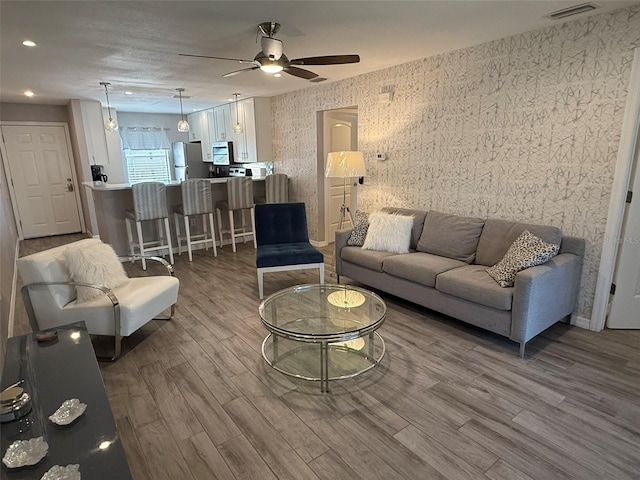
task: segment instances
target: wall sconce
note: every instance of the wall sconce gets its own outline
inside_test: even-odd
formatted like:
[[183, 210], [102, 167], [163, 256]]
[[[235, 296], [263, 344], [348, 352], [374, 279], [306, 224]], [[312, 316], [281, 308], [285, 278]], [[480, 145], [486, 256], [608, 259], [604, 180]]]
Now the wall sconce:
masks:
[[181, 120], [178, 122], [177, 127], [178, 132], [184, 133], [188, 133], [190, 129], [190, 127], [184, 116], [182, 100], [182, 93], [184, 90], [184, 88], [176, 88], [176, 90], [179, 94], [180, 106]]
[[116, 131], [118, 128], [116, 121], [112, 118], [111, 109], [108, 92], [108, 88], [111, 84], [108, 82], [100, 82], [100, 85], [104, 86], [107, 104], [109, 118], [105, 123], [105, 129], [108, 131]]

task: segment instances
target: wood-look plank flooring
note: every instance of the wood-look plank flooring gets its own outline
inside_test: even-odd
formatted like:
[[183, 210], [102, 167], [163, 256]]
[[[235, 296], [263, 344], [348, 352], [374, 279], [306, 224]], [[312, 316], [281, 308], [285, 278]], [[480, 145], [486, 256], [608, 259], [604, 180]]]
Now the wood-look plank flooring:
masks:
[[[125, 341], [125, 354], [116, 362], [100, 366], [134, 479], [490, 479], [494, 480], [603, 479], [639, 479], [640, 472], [640, 331], [607, 331], [596, 333], [562, 324], [555, 325], [528, 344], [526, 358], [520, 360], [516, 343], [382, 293], [389, 307], [386, 322], [380, 330], [388, 349], [381, 365], [355, 379], [331, 382], [329, 394], [320, 394], [319, 385], [283, 376], [266, 365], [259, 350], [265, 333], [257, 314], [258, 300], [253, 246], [241, 244], [236, 255], [226, 245], [215, 259], [210, 252], [197, 251], [191, 264], [185, 254], [176, 258], [175, 272], [181, 282], [179, 301], [173, 321], [153, 321]], [[317, 271], [297, 271], [265, 275], [265, 295], [294, 284], [317, 282]], [[78, 239], [68, 236], [22, 242], [21, 255]], [[327, 281], [335, 281], [331, 248], [325, 248]], [[18, 309], [15, 335], [28, 331], [23, 310]], [[130, 275], [142, 274], [139, 265], [127, 266]]]

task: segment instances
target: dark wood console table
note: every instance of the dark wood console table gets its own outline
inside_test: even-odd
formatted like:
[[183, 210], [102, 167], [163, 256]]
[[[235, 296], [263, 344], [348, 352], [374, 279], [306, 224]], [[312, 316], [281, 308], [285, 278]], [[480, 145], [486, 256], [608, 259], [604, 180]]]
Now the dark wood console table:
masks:
[[[95, 354], [83, 321], [57, 328], [58, 339], [47, 343], [38, 343], [33, 333], [8, 339], [3, 373], [0, 383], [2, 389], [24, 378], [22, 386], [32, 397], [32, 411], [22, 419], [0, 425], [1, 457], [13, 441], [43, 436], [49, 447], [47, 456], [36, 465], [13, 469], [1, 464], [1, 477], [8, 479], [38, 479], [54, 465], [79, 464], [82, 480], [101, 479], [113, 479], [126, 480], [132, 478], [107, 397]], [[88, 405], [84, 414], [68, 426], [58, 426], [47, 418], [57, 410], [64, 400], [75, 398]]]

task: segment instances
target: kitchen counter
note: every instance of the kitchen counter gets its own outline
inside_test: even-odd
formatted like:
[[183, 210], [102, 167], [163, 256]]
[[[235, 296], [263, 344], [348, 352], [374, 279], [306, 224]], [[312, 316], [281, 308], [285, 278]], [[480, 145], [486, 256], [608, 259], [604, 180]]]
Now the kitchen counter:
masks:
[[[125, 223], [125, 211], [133, 209], [133, 200], [131, 184], [123, 183], [119, 184], [83, 182], [84, 186], [90, 191], [93, 199], [98, 227], [98, 235], [103, 242], [110, 244], [119, 255], [130, 255]], [[175, 225], [173, 218], [173, 207], [182, 203], [180, 182], [172, 181], [167, 184], [167, 203], [172, 234], [172, 242], [174, 249], [174, 254], [178, 252]], [[208, 178], [211, 184], [212, 200], [214, 206], [217, 201], [223, 201], [227, 199], [226, 183], [230, 177], [221, 177], [217, 178]], [[254, 197], [265, 197], [265, 178], [252, 178], [254, 186]], [[143, 222], [144, 239], [155, 239], [155, 222]], [[227, 216], [223, 215], [223, 228], [228, 228], [228, 221]], [[201, 221], [200, 216], [195, 216], [199, 226]], [[216, 237], [218, 227], [216, 222]], [[240, 221], [239, 215], [236, 224]]]

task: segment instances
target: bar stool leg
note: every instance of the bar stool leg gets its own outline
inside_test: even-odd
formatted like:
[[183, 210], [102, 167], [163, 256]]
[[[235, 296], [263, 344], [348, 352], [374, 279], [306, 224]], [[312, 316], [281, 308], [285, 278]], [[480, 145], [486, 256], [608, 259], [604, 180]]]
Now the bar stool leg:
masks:
[[132, 257], [134, 254], [133, 241], [133, 237], [131, 228], [130, 219], [129, 218], [125, 218], [125, 222], [128, 241], [128, 245], [130, 254]]
[[208, 252], [208, 244], [207, 239], [208, 235], [206, 218], [206, 214], [202, 214], [203, 235], [203, 239], [206, 252], [207, 250]]
[[219, 234], [220, 242], [220, 247], [222, 250], [223, 246], [223, 234], [222, 229], [221, 210], [217, 208], [216, 209], [217, 217]]
[[140, 221], [136, 221], [136, 227], [138, 236], [139, 248], [140, 252], [143, 270], [146, 270], [146, 260], [144, 257], [145, 254], [143, 237], [142, 232], [142, 224]]
[[228, 211], [229, 215], [229, 219], [231, 236], [232, 244], [232, 249], [234, 253], [236, 252], [235, 229], [234, 215], [234, 211], [232, 210]]
[[[217, 252], [215, 235], [214, 226], [213, 213], [211, 212], [208, 214], [211, 233], [211, 239], [213, 247], [214, 257], [217, 257]], [[203, 224], [207, 224], [206, 223], [203, 218]]]
[[247, 244], [246, 243], [246, 224], [245, 211], [243, 208], [241, 211], [242, 223], [243, 243]]
[[170, 261], [172, 265], [174, 264], [174, 260], [172, 244], [170, 228], [168, 217], [164, 217], [164, 225], [166, 230], [166, 234], [169, 252]]
[[251, 218], [251, 224], [253, 235], [253, 239], [254, 249], [257, 249], [256, 231], [255, 224], [255, 209], [253, 206], [250, 210]]
[[189, 259], [190, 263], [192, 260], [192, 252], [191, 235], [189, 221], [189, 217], [185, 215], [184, 217], [184, 221], [186, 237], [187, 247]]
[[176, 231], [176, 236], [177, 242], [178, 244], [179, 254], [181, 257], [182, 251], [182, 247], [181, 240], [180, 235], [181, 237], [181, 232], [179, 218], [179, 214], [177, 213], [173, 214], [174, 218], [174, 222]]

